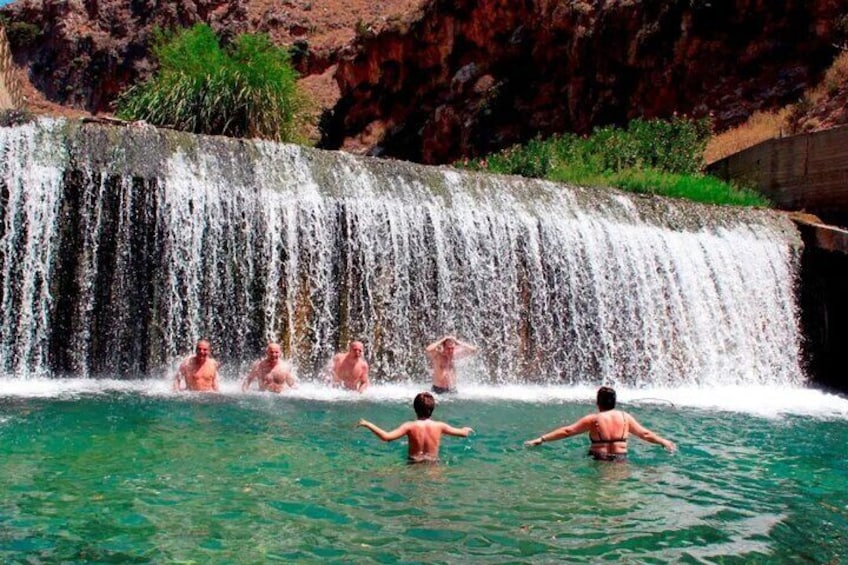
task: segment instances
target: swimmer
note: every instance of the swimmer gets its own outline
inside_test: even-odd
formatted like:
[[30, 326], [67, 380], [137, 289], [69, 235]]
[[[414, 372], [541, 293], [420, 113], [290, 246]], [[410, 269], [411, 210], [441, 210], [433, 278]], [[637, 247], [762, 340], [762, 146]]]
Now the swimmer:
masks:
[[673, 453], [677, 449], [674, 443], [658, 435], [644, 427], [629, 413], [619, 410], [615, 410], [616, 396], [614, 389], [607, 387], [602, 387], [598, 390], [596, 402], [599, 413], [589, 414], [571, 425], [558, 428], [535, 439], [525, 442], [525, 446], [534, 446], [588, 432], [591, 443], [588, 455], [597, 460], [606, 461], [624, 461], [627, 456], [627, 440], [630, 432], [645, 441], [663, 446], [666, 450]]
[[331, 384], [336, 385], [341, 384], [344, 388], [361, 393], [369, 386], [370, 382], [368, 376], [369, 366], [363, 357], [364, 346], [362, 342], [358, 341], [354, 341], [349, 344], [347, 352], [336, 354], [331, 361], [330, 368], [332, 377]]
[[281, 345], [275, 343], [269, 343], [266, 349], [266, 356], [254, 363], [250, 371], [243, 381], [242, 386], [242, 391], [247, 391], [254, 380], [258, 381], [259, 390], [279, 393], [288, 388], [295, 388], [296, 384], [292, 374], [290, 364], [282, 359]]
[[473, 431], [471, 427], [455, 428], [446, 423], [430, 419], [435, 407], [435, 399], [430, 392], [422, 392], [415, 397], [413, 405], [418, 420], [405, 422], [395, 429], [389, 432], [364, 419], [359, 420], [358, 426], [367, 428], [383, 441], [390, 442], [405, 436], [408, 438], [408, 459], [409, 463], [433, 462], [438, 460], [439, 447], [442, 435], [449, 435], [459, 437], [468, 437]]
[[477, 352], [477, 347], [459, 340], [455, 336], [447, 335], [432, 343], [424, 349], [430, 359], [433, 373], [432, 392], [439, 394], [456, 392], [456, 377], [455, 360], [469, 356]]
[[[195, 354], [186, 358], [180, 365], [174, 380], [173, 390], [178, 391], [186, 390], [191, 391], [210, 391], [215, 392], [219, 391], [218, 382], [218, 372], [219, 362], [210, 356], [211, 346], [207, 340], [199, 340], [196, 345]], [[184, 379], [185, 386], [181, 385]]]

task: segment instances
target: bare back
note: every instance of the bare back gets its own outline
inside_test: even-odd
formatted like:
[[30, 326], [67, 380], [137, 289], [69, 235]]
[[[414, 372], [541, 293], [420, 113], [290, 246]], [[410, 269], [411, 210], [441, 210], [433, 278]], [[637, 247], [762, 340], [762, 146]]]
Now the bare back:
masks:
[[415, 461], [436, 460], [438, 456], [441, 438], [443, 431], [444, 423], [426, 419], [428, 420], [419, 420], [408, 423], [407, 437], [408, 439], [408, 455], [410, 459]]
[[444, 422], [426, 419], [407, 422], [405, 425], [408, 442], [408, 457], [410, 461], [420, 462], [427, 461], [436, 461], [438, 458], [441, 439], [444, 434], [467, 438], [470, 428], [455, 428]]
[[589, 436], [592, 443], [590, 450], [594, 453], [601, 454], [622, 454], [627, 453], [627, 438], [629, 434], [631, 417], [626, 412], [618, 410], [608, 410], [594, 415], [594, 421], [589, 430]]

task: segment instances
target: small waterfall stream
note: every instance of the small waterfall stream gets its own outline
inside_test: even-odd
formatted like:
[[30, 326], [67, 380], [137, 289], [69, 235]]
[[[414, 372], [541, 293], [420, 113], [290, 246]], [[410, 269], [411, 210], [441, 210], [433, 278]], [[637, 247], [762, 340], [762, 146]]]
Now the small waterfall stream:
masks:
[[498, 177], [263, 142], [196, 136], [147, 128], [118, 128], [51, 120], [0, 130], [0, 370], [7, 375], [144, 376], [160, 371], [201, 337], [210, 339], [218, 358], [239, 361], [260, 356], [266, 339], [278, 340], [303, 374], [312, 374], [352, 337], [364, 341], [375, 381], [422, 380], [427, 373], [423, 345], [450, 331], [482, 349], [469, 370], [479, 382], [608, 382], [633, 384], [797, 384], [803, 380], [795, 289], [801, 243], [791, 222], [772, 212], [711, 207], [512, 177]]

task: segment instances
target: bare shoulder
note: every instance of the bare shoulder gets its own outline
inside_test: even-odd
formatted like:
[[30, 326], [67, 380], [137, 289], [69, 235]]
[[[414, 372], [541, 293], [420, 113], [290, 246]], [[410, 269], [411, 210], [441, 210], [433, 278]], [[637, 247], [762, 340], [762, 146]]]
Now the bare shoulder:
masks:
[[579, 419], [576, 423], [576, 427], [580, 429], [587, 429], [595, 425], [599, 421], [598, 414], [594, 413], [591, 413]]

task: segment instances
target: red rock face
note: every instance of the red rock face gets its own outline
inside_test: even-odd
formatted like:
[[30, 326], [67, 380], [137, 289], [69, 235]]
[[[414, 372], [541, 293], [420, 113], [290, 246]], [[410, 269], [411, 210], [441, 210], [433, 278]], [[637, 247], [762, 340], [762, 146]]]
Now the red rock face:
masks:
[[151, 65], [148, 59], [150, 35], [155, 26], [164, 29], [189, 26], [202, 21], [207, 22], [219, 33], [228, 36], [247, 30], [245, 9], [238, 0], [180, 0], [165, 2], [154, 0], [93, 0], [71, 1], [45, 0], [17, 0], [3, 11], [11, 21], [31, 24], [41, 32], [30, 44], [15, 46], [15, 62], [29, 68], [30, 81], [48, 100], [96, 112], [110, 110], [112, 102], [121, 90], [148, 75]]
[[[698, 116], [713, 115], [719, 129], [742, 122], [752, 111], [793, 102], [833, 59], [832, 24], [845, 9], [835, 0], [768, 2], [752, 0], [577, 1], [433, 0], [427, 3], [420, 18], [406, 27], [371, 37], [360, 37], [339, 63], [336, 77], [342, 94], [324, 140], [326, 146], [432, 163], [445, 163], [464, 156], [480, 155], [540, 135], [566, 131], [587, 133], [597, 125], [624, 123], [635, 117], [667, 117], [674, 113]], [[386, 132], [375, 142], [373, 131]]]
[[[277, 43], [296, 47], [298, 69], [325, 95], [315, 97], [332, 110], [324, 118], [322, 146], [434, 163], [483, 154], [540, 135], [566, 131], [587, 133], [597, 125], [621, 123], [638, 116], [714, 115], [719, 127], [734, 125], [756, 110], [795, 101], [803, 89], [815, 81], [837, 51], [831, 44], [834, 22], [846, 9], [842, 0], [593, 0], [103, 0], [17, 0], [0, 11], [13, 22], [27, 22], [40, 32], [37, 38], [14, 48], [15, 62], [28, 68], [30, 81], [50, 101], [94, 112], [109, 112], [119, 91], [147, 77], [154, 67], [149, 58], [149, 39], [154, 28], [187, 27], [202, 20], [227, 39], [244, 32], [266, 31]], [[341, 97], [325, 80], [338, 60], [336, 77]]]
[[225, 40], [246, 32], [266, 32], [276, 44], [290, 47], [295, 66], [302, 75], [313, 75], [314, 80], [306, 81], [305, 90], [321, 104], [332, 107], [338, 95], [337, 88], [331, 78], [322, 78], [334, 64], [338, 50], [353, 39], [357, 30], [377, 30], [407, 14], [413, 13], [422, 0], [18, 0], [0, 10], [10, 24], [27, 24], [30, 32], [37, 29], [38, 36], [13, 46], [16, 64], [28, 69], [30, 82], [55, 110], [55, 103], [92, 112], [108, 112], [115, 97], [128, 86], [148, 77], [154, 66], [148, 53], [153, 28], [170, 29], [188, 27], [199, 22], [206, 22]]

